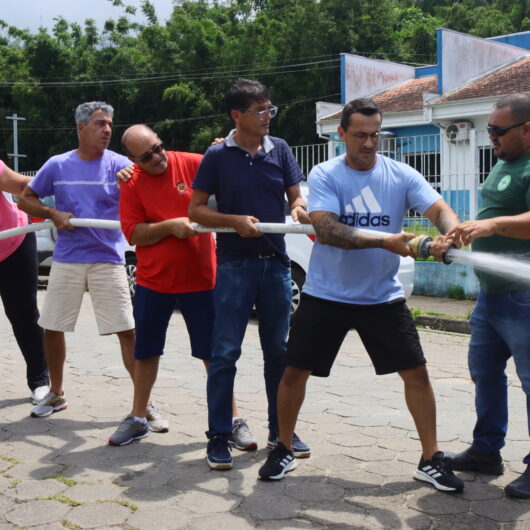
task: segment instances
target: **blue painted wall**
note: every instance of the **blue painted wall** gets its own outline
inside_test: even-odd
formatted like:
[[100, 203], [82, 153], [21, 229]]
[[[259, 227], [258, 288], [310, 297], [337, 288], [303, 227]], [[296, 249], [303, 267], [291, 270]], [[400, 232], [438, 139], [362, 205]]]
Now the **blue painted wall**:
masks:
[[415, 72], [415, 77], [417, 78], [421, 78], [435, 75], [439, 75], [439, 65], [428, 65], [430, 66], [426, 66], [416, 67]]
[[341, 61], [340, 65], [341, 71], [341, 102], [344, 106], [346, 104], [345, 97], [345, 66], [345, 55], [341, 53]]
[[384, 129], [391, 132], [398, 138], [407, 137], [422, 137], [420, 138], [411, 138], [410, 141], [397, 141], [398, 151], [405, 154], [430, 151], [431, 152], [436, 152], [440, 151], [440, 129], [432, 124], [427, 125], [413, 126], [400, 128]]
[[468, 220], [470, 212], [470, 190], [443, 190], [442, 193], [443, 199], [446, 201], [462, 220]]
[[418, 294], [436, 296], [447, 296], [450, 286], [458, 286], [462, 287], [466, 295], [475, 298], [479, 295], [479, 282], [471, 266], [454, 263], [447, 265], [445, 263], [426, 261], [416, 261], [415, 265], [413, 294]]
[[503, 36], [493, 37], [488, 39], [518, 47], [530, 50], [530, 31], [519, 33]]

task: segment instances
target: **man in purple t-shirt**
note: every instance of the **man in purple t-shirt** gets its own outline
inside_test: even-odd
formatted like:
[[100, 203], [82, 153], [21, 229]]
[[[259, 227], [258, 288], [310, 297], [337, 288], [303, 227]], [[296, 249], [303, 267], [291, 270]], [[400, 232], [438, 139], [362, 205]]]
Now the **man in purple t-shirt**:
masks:
[[[69, 222], [72, 217], [118, 220], [119, 192], [116, 180], [116, 173], [130, 164], [127, 158], [106, 149], [111, 139], [113, 108], [102, 102], [88, 102], [78, 106], [75, 114], [79, 143], [77, 149], [55, 156], [47, 161], [21, 195], [19, 205], [24, 211], [36, 217], [52, 219], [59, 232], [47, 292], [39, 324], [44, 328], [44, 348], [49, 367], [51, 383], [50, 392], [30, 411], [33, 417], [43, 417], [65, 409], [67, 405], [63, 389], [63, 374], [66, 351], [64, 333], [74, 330], [84, 293], [87, 287], [90, 293], [100, 335], [117, 333], [119, 339], [124, 363], [132, 378], [134, 363], [134, 323], [127, 279], [124, 267], [124, 241], [122, 233], [116, 230], [85, 228], [76, 228]], [[47, 207], [38, 198], [55, 195], [56, 208]], [[157, 420], [151, 416], [158, 414], [155, 408], [147, 419]], [[154, 429], [167, 431], [167, 421], [163, 429]]]

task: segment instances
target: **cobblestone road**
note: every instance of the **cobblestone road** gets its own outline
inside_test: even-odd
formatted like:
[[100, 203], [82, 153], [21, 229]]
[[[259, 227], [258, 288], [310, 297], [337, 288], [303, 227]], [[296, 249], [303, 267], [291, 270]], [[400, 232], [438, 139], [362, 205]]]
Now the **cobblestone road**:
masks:
[[[299, 468], [278, 484], [257, 481], [257, 470], [265, 458], [266, 424], [262, 364], [255, 322], [250, 323], [238, 372], [236, 389], [239, 406], [262, 445], [255, 453], [234, 453], [234, 469], [227, 472], [210, 471], [205, 462], [206, 399], [203, 364], [190, 358], [186, 331], [178, 313], [171, 322], [166, 349], [154, 395], [160, 409], [171, 422], [169, 434], [152, 434], [145, 439], [120, 448], [107, 446], [108, 436], [130, 409], [131, 385], [122, 366], [116, 337], [97, 337], [90, 302], [86, 297], [76, 333], [67, 335], [69, 357], [64, 381], [69, 408], [46, 419], [29, 418], [30, 404], [24, 376], [24, 365], [4, 313], [0, 312], [2, 383], [0, 390], [0, 530], [23, 528], [137, 528], [142, 529], [197, 528], [201, 529], [290, 528], [530, 529], [530, 502], [505, 498], [502, 487], [524, 469], [521, 460], [529, 448], [524, 397], [510, 364], [511, 379], [509, 440], [503, 454], [508, 466], [505, 475], [495, 478], [462, 472], [466, 485], [463, 495], [445, 495], [411, 479], [420, 454], [419, 444], [403, 398], [401, 382], [397, 376], [376, 377], [356, 334], [348, 336], [330, 379], [311, 379], [297, 432], [312, 448], [312, 458], [299, 462]], [[468, 377], [466, 358], [468, 336], [422, 330], [421, 335], [437, 397], [439, 434], [442, 449], [457, 451], [468, 446], [474, 421], [472, 385]]]

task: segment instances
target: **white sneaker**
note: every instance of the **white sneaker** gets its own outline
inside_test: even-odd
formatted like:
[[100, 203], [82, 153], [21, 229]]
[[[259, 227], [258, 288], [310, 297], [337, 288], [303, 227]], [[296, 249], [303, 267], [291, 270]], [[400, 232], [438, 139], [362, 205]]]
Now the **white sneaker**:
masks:
[[163, 419], [158, 409], [153, 403], [149, 403], [147, 407], [145, 416], [148, 422], [148, 427], [150, 431], [154, 432], [165, 433], [169, 431], [169, 423], [167, 420]]
[[44, 385], [36, 388], [31, 392], [31, 399], [33, 404], [35, 405], [45, 397], [48, 393], [50, 388], [49, 385]]

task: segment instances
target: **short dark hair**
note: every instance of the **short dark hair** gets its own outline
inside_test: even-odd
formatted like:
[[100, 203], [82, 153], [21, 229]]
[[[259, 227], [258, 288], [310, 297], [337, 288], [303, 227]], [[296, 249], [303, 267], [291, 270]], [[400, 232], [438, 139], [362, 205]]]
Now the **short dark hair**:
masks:
[[495, 108], [500, 109], [507, 107], [510, 109], [512, 119], [516, 122], [525, 122], [530, 121], [530, 96], [523, 93], [514, 93], [516, 94], [507, 95], [500, 98], [495, 104]]
[[345, 132], [349, 128], [351, 114], [360, 113], [367, 116], [371, 116], [378, 113], [382, 118], [382, 112], [374, 101], [368, 98], [357, 98], [347, 103], [344, 107], [342, 111], [340, 125]]
[[241, 78], [235, 81], [225, 94], [225, 102], [229, 115], [232, 109], [246, 109], [254, 102], [258, 102], [270, 100], [270, 95], [268, 89], [258, 81]]

